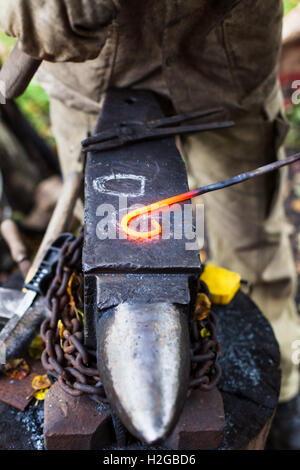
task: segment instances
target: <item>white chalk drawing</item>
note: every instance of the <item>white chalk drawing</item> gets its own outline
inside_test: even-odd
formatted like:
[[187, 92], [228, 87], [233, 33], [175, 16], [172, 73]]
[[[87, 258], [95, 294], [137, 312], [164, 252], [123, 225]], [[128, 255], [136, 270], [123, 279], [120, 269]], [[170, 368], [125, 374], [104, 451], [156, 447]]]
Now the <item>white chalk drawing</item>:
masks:
[[[98, 192], [116, 196], [133, 197], [140, 197], [144, 195], [145, 191], [145, 187], [146, 179], [144, 176], [131, 174], [113, 174], [105, 176], [96, 178], [93, 182], [93, 188]], [[131, 180], [139, 183], [139, 189], [128, 193], [107, 188], [107, 183], [111, 181], [119, 181], [121, 180]]]

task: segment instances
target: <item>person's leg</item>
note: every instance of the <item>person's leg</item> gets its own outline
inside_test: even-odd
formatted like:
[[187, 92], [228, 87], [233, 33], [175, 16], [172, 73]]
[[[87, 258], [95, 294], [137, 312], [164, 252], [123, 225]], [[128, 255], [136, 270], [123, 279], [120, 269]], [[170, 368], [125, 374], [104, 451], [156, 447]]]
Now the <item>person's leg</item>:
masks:
[[[89, 133], [93, 133], [98, 116], [97, 114], [90, 114], [70, 108], [60, 101], [55, 99], [51, 99], [50, 106], [50, 110], [52, 131], [56, 140], [58, 150], [58, 154], [63, 178], [71, 171], [81, 171], [83, 168], [83, 162], [79, 159], [81, 147], [81, 141], [88, 136]], [[83, 203], [79, 200], [76, 205], [74, 213], [79, 220], [83, 221]]]
[[[224, 22], [209, 33], [201, 51], [201, 66], [199, 79], [203, 86], [202, 96], [197, 97], [200, 109], [202, 101], [207, 107], [226, 106], [236, 124], [234, 128], [201, 134], [182, 139], [184, 151], [194, 180], [198, 186], [218, 181], [283, 157], [282, 145], [286, 131], [286, 125], [282, 116], [282, 99], [277, 79], [281, 40], [282, 12], [282, 2], [278, 0], [268, 0], [261, 2], [255, 0], [251, 2], [240, 2]], [[299, 320], [294, 301], [296, 277], [283, 206], [284, 177], [286, 169], [279, 174], [270, 174], [218, 192], [209, 194], [204, 197], [212, 256], [216, 263], [237, 271], [254, 285], [253, 297], [272, 324], [281, 347], [283, 377], [280, 401], [289, 401], [299, 390], [297, 365], [292, 362], [293, 342], [300, 338]]]
[[[286, 401], [295, 396], [299, 389], [299, 381], [298, 366], [292, 362], [293, 342], [300, 338], [300, 325], [294, 300], [296, 284], [296, 273], [288, 235], [288, 229], [284, 215], [284, 183], [286, 171], [273, 173], [224, 190], [209, 194], [204, 199], [205, 209], [212, 259], [216, 264], [240, 273], [242, 277], [253, 283], [253, 298], [270, 321], [273, 327], [281, 349], [282, 385], [280, 400]], [[245, 116], [236, 120], [235, 127], [231, 129], [200, 134], [183, 139], [184, 152], [188, 159], [189, 170], [198, 186], [219, 181], [270, 162], [278, 158], [284, 158], [284, 153], [281, 145], [285, 135], [286, 127], [281, 114], [281, 94], [276, 83], [274, 90], [262, 107], [253, 106]]]

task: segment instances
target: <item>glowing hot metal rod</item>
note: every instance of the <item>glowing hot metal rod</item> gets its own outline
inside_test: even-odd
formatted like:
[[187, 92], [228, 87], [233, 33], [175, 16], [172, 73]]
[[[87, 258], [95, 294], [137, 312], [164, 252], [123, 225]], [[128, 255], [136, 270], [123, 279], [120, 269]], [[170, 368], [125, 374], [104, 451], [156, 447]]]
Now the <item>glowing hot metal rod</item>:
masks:
[[121, 226], [123, 230], [130, 238], [139, 239], [147, 239], [155, 237], [161, 233], [161, 225], [155, 220], [151, 220], [152, 229], [148, 231], [137, 231], [129, 226], [132, 221], [139, 216], [159, 210], [180, 202], [214, 191], [235, 185], [255, 177], [278, 169], [284, 166], [294, 163], [300, 159], [300, 153], [299, 153], [282, 160], [268, 164], [251, 171], [240, 174], [230, 179], [220, 182], [212, 184], [174, 196], [162, 200], [131, 211], [121, 219]]

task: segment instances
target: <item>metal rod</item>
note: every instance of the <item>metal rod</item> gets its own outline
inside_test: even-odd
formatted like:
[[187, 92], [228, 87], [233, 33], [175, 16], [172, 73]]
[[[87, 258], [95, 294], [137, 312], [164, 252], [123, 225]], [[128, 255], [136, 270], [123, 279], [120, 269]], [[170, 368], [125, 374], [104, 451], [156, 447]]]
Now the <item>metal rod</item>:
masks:
[[171, 197], [162, 200], [132, 211], [125, 215], [121, 221], [121, 226], [124, 232], [130, 237], [139, 239], [144, 238], [153, 238], [161, 233], [161, 226], [155, 219], [151, 220], [152, 224], [152, 230], [144, 232], [135, 231], [129, 227], [130, 222], [135, 218], [141, 215], [162, 209], [168, 206], [214, 191], [226, 188], [243, 182], [257, 176], [265, 174], [300, 160], [300, 153], [299, 153], [285, 159], [268, 164], [251, 171], [240, 174], [234, 177], [221, 182], [215, 183]]
[[287, 165], [294, 163], [300, 159], [300, 153], [299, 153], [285, 159], [274, 162], [263, 166], [251, 171], [240, 174], [230, 179], [220, 182], [212, 184], [190, 191], [191, 195], [188, 199], [210, 192], [229, 187], [240, 183], [250, 179], [254, 177], [268, 173], [279, 169]]

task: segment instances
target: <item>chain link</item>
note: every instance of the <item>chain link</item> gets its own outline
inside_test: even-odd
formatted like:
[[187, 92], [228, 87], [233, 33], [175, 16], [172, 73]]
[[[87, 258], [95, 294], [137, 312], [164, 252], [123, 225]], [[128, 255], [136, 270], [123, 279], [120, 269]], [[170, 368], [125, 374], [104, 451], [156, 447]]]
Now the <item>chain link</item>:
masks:
[[[218, 358], [221, 354], [221, 346], [217, 337], [217, 330], [218, 326], [217, 321], [217, 317], [210, 307], [204, 318], [199, 320], [194, 318], [192, 321], [191, 330], [191, 369], [190, 388], [198, 388], [204, 391], [209, 391], [217, 385], [220, 379], [222, 372], [220, 364], [217, 362]], [[208, 287], [205, 282], [199, 279], [197, 288], [198, 294], [205, 293], [210, 305], [210, 293]]]
[[[83, 278], [81, 270], [81, 262], [83, 239], [83, 228], [81, 228], [77, 239], [65, 243], [62, 249], [55, 276], [47, 292], [46, 301], [51, 315], [42, 323], [40, 332], [45, 345], [41, 360], [43, 366], [50, 376], [56, 379], [63, 390], [74, 396], [85, 394], [91, 395], [100, 402], [108, 403], [99, 375], [96, 362], [96, 353], [85, 348], [83, 334], [84, 320], [78, 311], [83, 309], [82, 295], [83, 291]], [[70, 288], [75, 301], [71, 302]], [[72, 276], [72, 286], [70, 282]]]
[[[108, 402], [98, 371], [95, 351], [87, 349], [84, 344], [84, 317], [78, 312], [83, 310], [83, 279], [81, 261], [84, 232], [81, 227], [78, 237], [72, 241], [67, 241], [62, 248], [55, 276], [47, 292], [46, 299], [50, 315], [42, 324], [40, 332], [45, 345], [41, 358], [42, 364], [48, 375], [56, 380], [64, 391], [74, 396], [88, 394], [98, 401], [104, 403]], [[220, 351], [220, 345], [217, 339], [217, 320], [215, 315], [211, 310], [204, 320], [191, 320], [191, 371], [190, 388], [199, 388], [203, 390], [210, 390], [216, 385], [221, 375], [221, 369], [217, 361]], [[198, 292], [203, 292], [209, 296], [209, 292], [206, 285], [200, 280], [198, 286]], [[202, 338], [201, 331], [206, 331], [206, 336]]]

